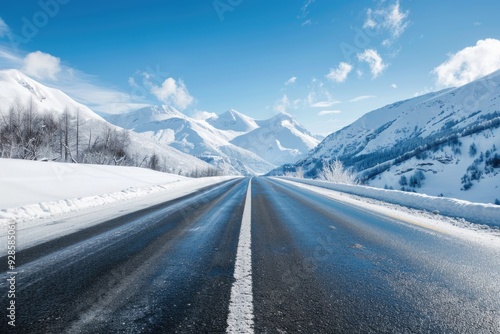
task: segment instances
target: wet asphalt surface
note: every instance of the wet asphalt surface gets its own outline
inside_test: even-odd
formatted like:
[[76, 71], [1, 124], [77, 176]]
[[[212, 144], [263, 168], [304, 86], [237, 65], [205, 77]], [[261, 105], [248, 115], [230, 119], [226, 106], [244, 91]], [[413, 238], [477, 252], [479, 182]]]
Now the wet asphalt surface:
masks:
[[[492, 249], [345, 204], [273, 179], [252, 178], [251, 234], [254, 328], [255, 333], [500, 333], [500, 254]], [[249, 179], [236, 179], [169, 202], [135, 212], [19, 252], [16, 282], [16, 328], [9, 327], [4, 317], [0, 323], [0, 333], [225, 333], [241, 221]], [[3, 268], [0, 290], [7, 292], [6, 274]], [[7, 294], [2, 292], [2, 310], [7, 307]], [[1, 257], [0, 263], [6, 263], [6, 257]]]

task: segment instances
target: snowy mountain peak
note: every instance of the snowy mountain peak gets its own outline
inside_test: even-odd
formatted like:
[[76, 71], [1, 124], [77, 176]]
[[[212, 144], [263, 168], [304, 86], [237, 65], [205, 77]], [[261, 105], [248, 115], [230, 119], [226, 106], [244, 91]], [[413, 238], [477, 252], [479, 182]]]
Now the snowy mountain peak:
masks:
[[217, 129], [224, 130], [229, 130], [239, 132], [247, 132], [252, 130], [258, 127], [255, 120], [233, 109], [229, 109], [229, 110], [218, 116], [207, 119], [207, 122]]
[[[41, 91], [40, 87], [36, 83], [36, 82], [24, 74], [20, 71], [15, 69], [6, 70], [0, 71], [0, 82], [8, 83], [18, 88], [21, 86], [27, 90], [28, 94], [37, 101], [42, 102], [46, 98]], [[21, 90], [26, 96], [26, 92], [21, 89]]]
[[285, 113], [279, 113], [269, 119], [256, 121], [258, 128], [255, 129], [232, 140], [231, 143], [239, 146], [258, 154], [266, 160], [276, 165], [282, 164], [286, 162], [296, 161], [302, 158], [320, 142], [315, 138], [301, 125], [290, 115]]
[[265, 127], [271, 129], [276, 129], [273, 131], [280, 131], [281, 128], [287, 128], [293, 131], [298, 132], [314, 139], [313, 141], [309, 141], [309, 137], [308, 139], [309, 143], [308, 147], [313, 148], [317, 145], [319, 141], [317, 141], [313, 135], [305, 128], [291, 115], [287, 113], [281, 112], [266, 120], [260, 120], [255, 122], [261, 127]]

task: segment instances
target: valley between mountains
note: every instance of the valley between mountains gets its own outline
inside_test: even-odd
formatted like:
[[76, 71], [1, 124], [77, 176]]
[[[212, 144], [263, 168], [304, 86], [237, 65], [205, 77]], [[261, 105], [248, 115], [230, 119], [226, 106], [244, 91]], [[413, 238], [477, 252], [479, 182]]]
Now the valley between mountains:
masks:
[[[121, 114], [99, 114], [72, 99], [62, 91], [45, 86], [17, 70], [2, 70], [0, 74], [0, 85], [2, 136], [1, 157], [12, 158], [137, 166], [188, 176], [231, 175], [283, 175], [311, 178], [325, 178], [324, 170], [337, 160], [356, 182], [369, 186], [493, 204], [500, 202], [500, 154], [499, 150], [500, 108], [500, 75], [498, 71], [463, 86], [430, 93], [407, 100], [394, 103], [368, 113], [350, 125], [325, 137], [312, 134], [287, 113], [279, 113], [266, 120], [255, 120], [233, 109], [204, 119], [190, 117], [171, 106], [164, 105], [143, 107], [135, 111]], [[42, 138], [34, 140], [24, 138], [21, 130]]]

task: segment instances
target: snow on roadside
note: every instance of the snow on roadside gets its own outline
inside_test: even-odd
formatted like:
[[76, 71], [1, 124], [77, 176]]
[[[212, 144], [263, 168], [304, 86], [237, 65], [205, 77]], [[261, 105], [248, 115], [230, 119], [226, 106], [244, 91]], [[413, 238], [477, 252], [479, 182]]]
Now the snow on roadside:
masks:
[[324, 181], [286, 177], [278, 178], [329, 189], [345, 193], [374, 199], [407, 207], [420, 210], [424, 210], [435, 213], [451, 217], [462, 218], [472, 223], [487, 225], [491, 227], [500, 227], [500, 206], [492, 204], [475, 203], [457, 199], [429, 196], [424, 194], [412, 193], [395, 190], [389, 190], [371, 187], [355, 185], [339, 184]]
[[396, 219], [398, 221], [403, 221], [417, 227], [422, 227], [429, 231], [433, 231], [448, 235], [453, 235], [469, 241], [473, 241], [491, 246], [498, 249], [500, 245], [500, 231], [498, 228], [469, 222], [462, 218], [455, 218], [444, 216], [429, 211], [425, 211], [387, 202], [383, 200], [375, 199], [342, 192], [324, 187], [301, 182], [304, 179], [300, 179], [287, 177], [274, 177], [277, 181], [288, 183], [301, 188], [321, 194], [334, 200], [349, 204], [368, 211]]
[[171, 174], [157, 172], [143, 168], [59, 163], [6, 159], [0, 159], [0, 222], [14, 222], [18, 223], [29, 220], [49, 218], [54, 216], [132, 199], [180, 189], [199, 188], [224, 181], [233, 177], [220, 177], [193, 179]]

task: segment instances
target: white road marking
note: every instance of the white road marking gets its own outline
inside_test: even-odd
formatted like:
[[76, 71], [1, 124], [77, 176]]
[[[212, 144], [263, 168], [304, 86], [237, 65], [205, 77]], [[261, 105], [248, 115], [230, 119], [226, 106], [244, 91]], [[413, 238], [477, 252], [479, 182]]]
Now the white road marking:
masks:
[[235, 281], [232, 286], [226, 333], [254, 333], [253, 297], [252, 288], [252, 272], [251, 249], [251, 179], [250, 179], [247, 190], [238, 244], [234, 275]]

